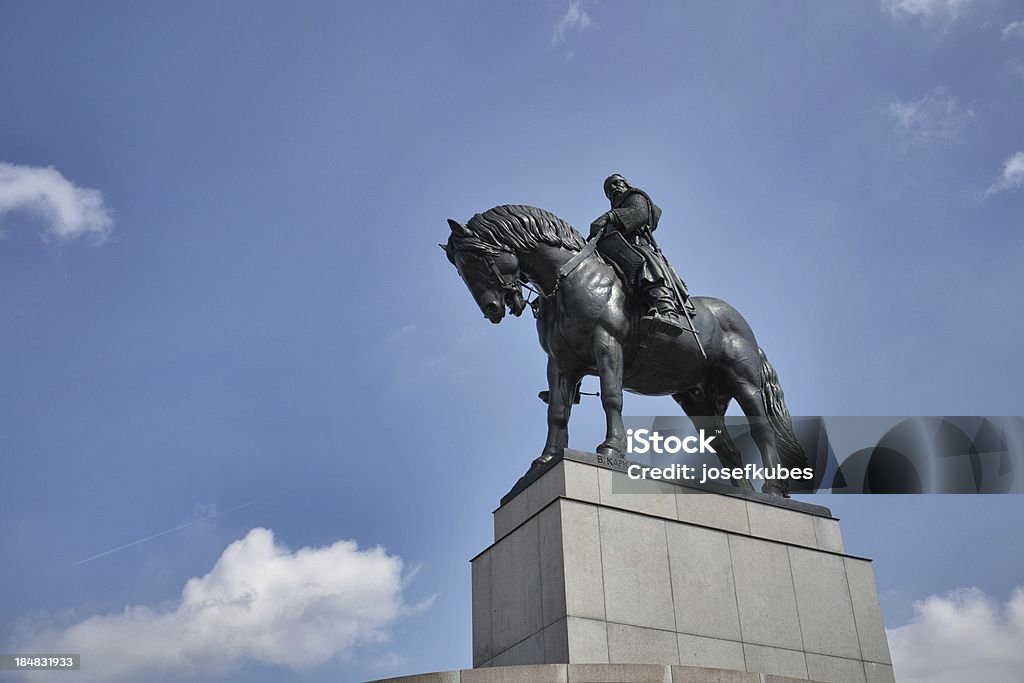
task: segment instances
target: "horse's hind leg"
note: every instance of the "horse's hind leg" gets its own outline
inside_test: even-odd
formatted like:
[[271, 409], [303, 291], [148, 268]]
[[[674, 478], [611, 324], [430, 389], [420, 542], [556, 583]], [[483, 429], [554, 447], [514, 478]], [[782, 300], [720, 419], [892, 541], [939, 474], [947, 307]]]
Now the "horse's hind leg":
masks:
[[[731, 438], [725, 424], [724, 415], [730, 399], [712, 396], [704, 393], [682, 392], [671, 396], [689, 417], [696, 427], [716, 436], [715, 448], [721, 465], [727, 468], [743, 468], [742, 455]], [[732, 480], [735, 486], [753, 491], [753, 485], [745, 478]]]
[[[769, 421], [759, 386], [755, 382], [755, 377], [760, 378], [760, 368], [749, 377], [734, 377], [730, 383], [733, 394], [749, 421], [753, 438], [762, 456], [764, 468], [778, 472], [780, 463], [775, 434]], [[775, 478], [766, 480], [762, 492], [787, 496], [788, 488], [783, 480]]]

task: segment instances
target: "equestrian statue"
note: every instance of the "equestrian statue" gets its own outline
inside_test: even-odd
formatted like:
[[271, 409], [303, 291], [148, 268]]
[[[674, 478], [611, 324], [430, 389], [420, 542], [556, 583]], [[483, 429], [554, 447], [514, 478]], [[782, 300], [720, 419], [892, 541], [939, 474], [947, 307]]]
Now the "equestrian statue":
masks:
[[[778, 377], [746, 321], [730, 304], [712, 297], [691, 296], [652, 238], [662, 212], [646, 194], [615, 173], [603, 185], [612, 208], [593, 222], [588, 241], [566, 222], [544, 209], [520, 205], [501, 205], [473, 216], [465, 225], [449, 218], [451, 233], [444, 248], [486, 319], [497, 325], [509, 309], [518, 317], [528, 306], [521, 293], [524, 286], [538, 293], [533, 303], [540, 343], [547, 356], [547, 435], [545, 447], [532, 466], [541, 467], [568, 447], [568, 422], [583, 376], [597, 375], [606, 419], [606, 439], [596, 448], [597, 454], [616, 457], [625, 452], [626, 436], [622, 418], [623, 390], [646, 395], [670, 395], [699, 429], [722, 431], [715, 449], [723, 467], [743, 467], [741, 454], [729, 437], [723, 416], [734, 398], [750, 422], [751, 433], [767, 469], [808, 467], [807, 457], [797, 441]], [[789, 495], [785, 479], [770, 479], [761, 488], [766, 494]], [[746, 489], [754, 488], [747, 479], [735, 479], [732, 483]]]

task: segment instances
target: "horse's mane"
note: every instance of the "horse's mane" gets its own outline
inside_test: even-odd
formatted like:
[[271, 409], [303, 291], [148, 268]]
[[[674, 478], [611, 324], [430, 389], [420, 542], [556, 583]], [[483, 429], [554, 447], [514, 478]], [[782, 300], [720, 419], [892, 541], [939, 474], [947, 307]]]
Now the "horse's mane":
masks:
[[583, 248], [585, 240], [571, 225], [546, 210], [524, 205], [500, 205], [472, 217], [466, 226], [474, 233], [469, 238], [452, 234], [451, 243], [455, 249], [467, 249], [492, 255], [511, 249], [520, 253], [533, 251], [542, 243], [577, 251]]

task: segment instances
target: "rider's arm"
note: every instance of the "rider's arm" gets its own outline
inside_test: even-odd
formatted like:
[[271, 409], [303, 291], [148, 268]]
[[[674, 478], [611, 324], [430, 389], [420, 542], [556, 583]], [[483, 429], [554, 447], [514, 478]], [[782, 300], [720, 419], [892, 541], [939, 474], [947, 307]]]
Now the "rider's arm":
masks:
[[609, 226], [615, 227], [614, 214], [610, 211], [609, 211], [600, 216], [591, 223], [590, 232], [588, 239], [594, 239], [601, 231]]
[[647, 199], [641, 193], [632, 193], [625, 200], [622, 206], [612, 209], [609, 213], [613, 216], [611, 223], [625, 235], [630, 236], [648, 224], [649, 218]]

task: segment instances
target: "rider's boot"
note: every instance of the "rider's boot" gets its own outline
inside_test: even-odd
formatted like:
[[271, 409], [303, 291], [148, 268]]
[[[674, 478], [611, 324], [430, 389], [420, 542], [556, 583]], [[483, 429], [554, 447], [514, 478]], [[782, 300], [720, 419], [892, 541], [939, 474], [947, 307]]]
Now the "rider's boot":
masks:
[[651, 323], [656, 330], [673, 337], [681, 335], [685, 328], [676, 309], [675, 302], [667, 286], [666, 287], [661, 279], [644, 290], [644, 298], [649, 309], [641, 320]]

